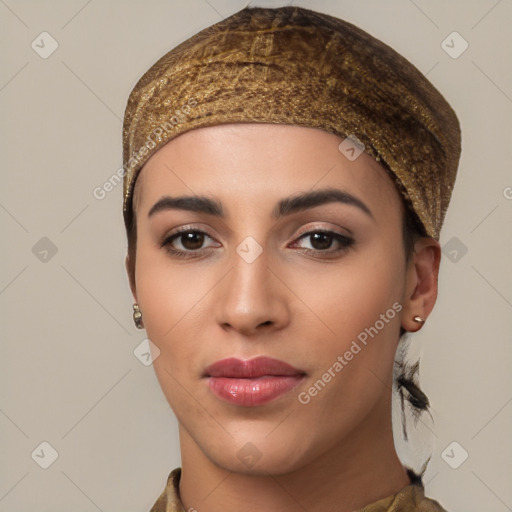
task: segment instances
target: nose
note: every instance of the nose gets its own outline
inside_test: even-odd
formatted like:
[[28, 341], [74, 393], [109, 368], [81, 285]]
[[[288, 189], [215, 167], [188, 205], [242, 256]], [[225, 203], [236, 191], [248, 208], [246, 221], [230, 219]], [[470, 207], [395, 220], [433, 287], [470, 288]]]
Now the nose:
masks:
[[232, 330], [247, 336], [253, 336], [261, 332], [282, 329], [289, 323], [290, 314], [287, 296], [290, 293], [286, 286], [278, 277], [277, 269], [270, 268], [264, 251], [256, 260], [251, 263], [246, 262], [235, 253], [233, 260], [233, 265], [218, 287], [215, 287], [215, 315], [217, 323], [225, 330]]

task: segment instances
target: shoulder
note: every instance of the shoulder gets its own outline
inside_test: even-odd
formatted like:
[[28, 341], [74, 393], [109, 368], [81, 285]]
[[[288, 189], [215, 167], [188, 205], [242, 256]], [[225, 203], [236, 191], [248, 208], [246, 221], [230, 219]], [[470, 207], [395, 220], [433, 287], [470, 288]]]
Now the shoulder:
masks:
[[151, 512], [185, 512], [183, 507], [179, 498], [179, 482], [181, 474], [181, 468], [178, 467], [169, 474], [165, 488], [154, 504], [150, 511]]
[[438, 502], [425, 496], [423, 486], [416, 483], [405, 487], [395, 495], [384, 498], [361, 509], [357, 512], [447, 512]]
[[410, 509], [419, 512], [447, 512], [437, 501], [424, 496], [424, 489], [422, 486], [414, 485], [410, 486], [414, 487], [413, 502], [415, 507]]

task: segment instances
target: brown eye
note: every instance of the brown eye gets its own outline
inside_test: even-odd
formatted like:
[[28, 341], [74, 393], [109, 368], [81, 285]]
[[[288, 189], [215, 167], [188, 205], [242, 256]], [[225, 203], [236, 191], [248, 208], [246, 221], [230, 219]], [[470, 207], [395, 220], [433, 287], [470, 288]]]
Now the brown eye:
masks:
[[205, 232], [195, 229], [181, 229], [181, 230], [165, 238], [161, 243], [161, 247], [165, 248], [172, 256], [183, 257], [199, 257], [205, 250], [221, 246], [214, 239]]
[[185, 233], [181, 233], [178, 238], [179, 238], [183, 247], [188, 250], [197, 250], [201, 248], [204, 242], [205, 238], [204, 233], [200, 232], [189, 232]]
[[303, 234], [296, 243], [308, 253], [322, 253], [331, 254], [340, 253], [349, 249], [355, 243], [354, 239], [335, 232], [330, 231], [316, 230]]
[[334, 238], [333, 236], [323, 232], [319, 232], [309, 235], [312, 247], [317, 250], [325, 250], [330, 248]]

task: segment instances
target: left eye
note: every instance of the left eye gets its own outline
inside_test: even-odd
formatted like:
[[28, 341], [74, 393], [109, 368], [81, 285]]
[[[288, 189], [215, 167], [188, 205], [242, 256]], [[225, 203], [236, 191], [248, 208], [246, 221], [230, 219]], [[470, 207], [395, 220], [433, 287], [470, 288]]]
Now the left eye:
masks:
[[[303, 247], [307, 250], [320, 251], [325, 252], [332, 247], [333, 243], [337, 243], [341, 248], [337, 250], [344, 250], [349, 248], [354, 243], [353, 239], [335, 232], [327, 231], [312, 231], [302, 235], [298, 240], [309, 240], [310, 247]], [[329, 252], [336, 252], [336, 250], [328, 251]]]

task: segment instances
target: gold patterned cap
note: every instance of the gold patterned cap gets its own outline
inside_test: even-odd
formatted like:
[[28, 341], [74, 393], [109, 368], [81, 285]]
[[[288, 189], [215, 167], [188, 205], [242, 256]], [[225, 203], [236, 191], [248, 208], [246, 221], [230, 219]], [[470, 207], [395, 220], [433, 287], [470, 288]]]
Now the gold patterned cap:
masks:
[[164, 55], [138, 81], [128, 99], [123, 125], [124, 217], [127, 230], [132, 224], [132, 192], [138, 172], [154, 153], [173, 138], [191, 129], [227, 123], [248, 122], [287, 124], [321, 129], [342, 137], [347, 150], [362, 150], [381, 163], [393, 179], [406, 204], [416, 215], [426, 234], [438, 239], [455, 180], [461, 149], [460, 127], [455, 112], [440, 93], [417, 68], [390, 47], [354, 25], [329, 15], [294, 6], [277, 8], [245, 8], [231, 16], [199, 32]]

